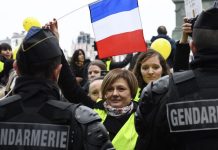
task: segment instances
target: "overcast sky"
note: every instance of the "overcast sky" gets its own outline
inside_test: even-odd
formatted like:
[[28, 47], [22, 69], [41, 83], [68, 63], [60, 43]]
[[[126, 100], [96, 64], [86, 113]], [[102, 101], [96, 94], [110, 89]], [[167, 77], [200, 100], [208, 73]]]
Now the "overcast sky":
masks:
[[[32, 0], [1, 0], [0, 16], [1, 23], [0, 28], [0, 40], [4, 39], [7, 37], [11, 37], [14, 32], [18, 32], [19, 33], [24, 30], [22, 24], [23, 20], [27, 17], [34, 17], [38, 19], [43, 25], [54, 18], [59, 18], [68, 13], [81, 7], [82, 8], [67, 16], [59, 20], [60, 41], [61, 47], [65, 49], [69, 49], [71, 45], [72, 40], [76, 41], [76, 38], [81, 30], [87, 33], [91, 33], [92, 38], [94, 36], [93, 33], [88, 7], [82, 7], [89, 3], [96, 0]], [[142, 22], [144, 32], [144, 36], [146, 40], [150, 40], [151, 36], [157, 34], [156, 30], [159, 25], [164, 25], [167, 27], [169, 35], [171, 36], [172, 31], [175, 27], [175, 6], [172, 0], [138, 0], [139, 4], [140, 14]]]

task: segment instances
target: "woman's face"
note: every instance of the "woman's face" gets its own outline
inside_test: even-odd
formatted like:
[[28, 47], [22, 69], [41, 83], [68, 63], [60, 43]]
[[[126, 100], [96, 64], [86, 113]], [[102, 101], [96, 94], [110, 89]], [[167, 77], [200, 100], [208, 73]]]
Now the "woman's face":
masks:
[[127, 81], [122, 78], [118, 78], [120, 79], [115, 80], [108, 88], [106, 92], [105, 97], [106, 100], [109, 105], [115, 108], [121, 108], [126, 106], [129, 105], [132, 98], [131, 96], [131, 92], [128, 84]]
[[12, 57], [12, 51], [8, 49], [9, 50], [3, 50], [1, 51], [1, 55], [5, 57], [7, 59], [11, 59]]
[[88, 69], [88, 79], [91, 80], [96, 77], [100, 77], [101, 75], [101, 68], [95, 65], [90, 65]]
[[160, 63], [160, 61], [157, 55], [153, 56], [145, 61], [141, 64], [141, 74], [145, 83], [147, 83], [147, 84], [158, 79], [162, 76], [163, 69]]
[[90, 96], [93, 101], [97, 101], [95, 100], [100, 99], [102, 98], [101, 91], [101, 86], [103, 79], [102, 80], [98, 79], [100, 80], [96, 80], [92, 82], [89, 86], [89, 91], [88, 95]]
[[78, 58], [79, 62], [84, 62], [84, 58], [85, 59], [83, 54], [80, 50], [79, 53]]

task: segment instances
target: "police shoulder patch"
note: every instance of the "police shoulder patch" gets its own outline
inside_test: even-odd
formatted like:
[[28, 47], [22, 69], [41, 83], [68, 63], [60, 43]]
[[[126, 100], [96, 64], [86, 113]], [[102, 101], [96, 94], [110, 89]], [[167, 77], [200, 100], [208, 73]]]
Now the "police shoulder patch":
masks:
[[99, 120], [99, 121], [101, 120], [97, 113], [90, 108], [85, 106], [81, 106], [83, 105], [79, 106], [75, 111], [75, 117], [79, 123], [84, 124], [91, 123], [91, 122]]

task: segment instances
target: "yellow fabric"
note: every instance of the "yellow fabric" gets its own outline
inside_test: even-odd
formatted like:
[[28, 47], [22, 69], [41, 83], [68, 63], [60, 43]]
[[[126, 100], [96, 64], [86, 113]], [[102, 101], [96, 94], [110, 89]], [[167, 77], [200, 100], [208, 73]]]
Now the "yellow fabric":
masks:
[[0, 71], [1, 73], [4, 69], [4, 64], [1, 60], [0, 62]]
[[138, 87], [136, 95], [134, 99], [133, 100], [137, 102], [140, 100], [141, 88]]
[[98, 109], [94, 109], [94, 111], [98, 113], [98, 114], [102, 120], [101, 122], [103, 123], [105, 120], [107, 116], [106, 112], [104, 110]]
[[107, 60], [106, 63], [106, 67], [107, 71], [110, 71], [110, 68], [111, 60]]
[[95, 101], [98, 102], [102, 100], [103, 99], [99, 98]]
[[17, 47], [14, 47], [16, 48], [12, 51], [13, 53], [13, 59], [15, 60], [16, 59], [16, 55], [18, 51], [19, 47], [18, 45]]
[[[112, 141], [112, 143], [115, 149], [118, 150], [134, 150], [135, 148], [136, 143], [138, 136], [138, 135], [135, 129], [134, 123], [135, 119], [134, 116], [134, 112], [130, 117], [117, 134]], [[104, 110], [96, 109], [94, 110], [98, 113], [102, 120], [102, 124], [104, 122], [107, 116], [106, 112]]]

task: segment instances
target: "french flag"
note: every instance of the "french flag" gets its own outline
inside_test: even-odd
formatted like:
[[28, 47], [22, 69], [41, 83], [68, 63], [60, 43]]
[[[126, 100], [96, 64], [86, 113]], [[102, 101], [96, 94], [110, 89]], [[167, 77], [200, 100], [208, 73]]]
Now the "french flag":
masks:
[[140, 16], [138, 6], [138, 0], [102, 0], [100, 1], [89, 5], [90, 12], [92, 25], [93, 25], [93, 29], [95, 36], [96, 43], [98, 51], [99, 58], [105, 58], [111, 56], [126, 54], [136, 52], [141, 52], [147, 50], [147, 46], [144, 39]]

